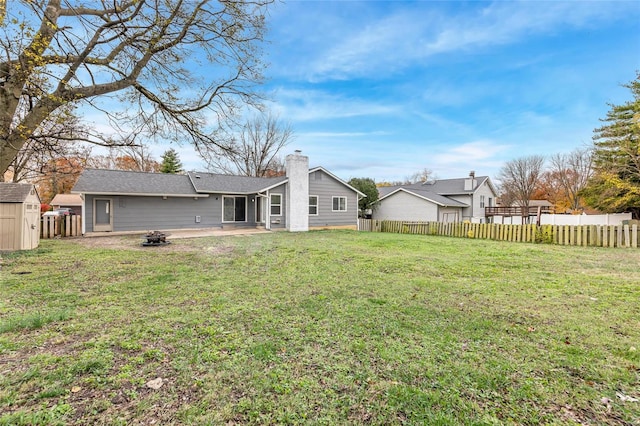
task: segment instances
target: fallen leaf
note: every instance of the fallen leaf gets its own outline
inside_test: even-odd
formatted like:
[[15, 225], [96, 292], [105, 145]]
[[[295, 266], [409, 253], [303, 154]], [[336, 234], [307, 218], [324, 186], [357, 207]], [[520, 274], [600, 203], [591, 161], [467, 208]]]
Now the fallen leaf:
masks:
[[640, 401], [638, 399], [624, 394], [625, 393], [620, 392], [616, 392], [616, 395], [621, 401], [626, 402], [636, 402]]
[[163, 379], [161, 378], [158, 378], [151, 380], [146, 383], [146, 386], [149, 388], [156, 390], [162, 387], [163, 383]]
[[81, 389], [81, 387], [77, 386], [75, 386], [71, 388], [71, 392], [74, 393], [76, 393], [80, 391]]

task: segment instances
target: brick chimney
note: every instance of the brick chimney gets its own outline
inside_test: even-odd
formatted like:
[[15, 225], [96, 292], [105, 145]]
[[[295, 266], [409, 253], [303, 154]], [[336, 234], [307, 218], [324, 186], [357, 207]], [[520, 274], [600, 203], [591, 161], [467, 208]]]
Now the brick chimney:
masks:
[[286, 227], [289, 232], [301, 232], [308, 231], [309, 215], [309, 160], [307, 156], [302, 155], [300, 150], [296, 150], [294, 154], [286, 155], [285, 162], [286, 175], [288, 179], [286, 203]]

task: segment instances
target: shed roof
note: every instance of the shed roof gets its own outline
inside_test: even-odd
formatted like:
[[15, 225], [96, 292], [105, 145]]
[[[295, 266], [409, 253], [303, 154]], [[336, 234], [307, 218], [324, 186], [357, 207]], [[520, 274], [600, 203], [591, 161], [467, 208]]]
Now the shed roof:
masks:
[[194, 189], [188, 176], [184, 175], [126, 171], [94, 169], [86, 169], [81, 175], [73, 188], [72, 193], [108, 194], [129, 195], [156, 195], [179, 196], [197, 196], [198, 194]]
[[33, 184], [17, 183], [12, 183], [2, 182], [0, 185], [0, 202], [7, 203], [19, 203], [24, 202], [31, 193], [32, 190], [35, 191], [35, 188]]

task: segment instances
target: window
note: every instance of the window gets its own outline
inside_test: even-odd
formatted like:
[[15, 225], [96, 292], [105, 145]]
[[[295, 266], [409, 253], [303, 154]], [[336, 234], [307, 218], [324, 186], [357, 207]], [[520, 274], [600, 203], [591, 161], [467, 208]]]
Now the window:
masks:
[[318, 215], [318, 196], [317, 196], [311, 195], [313, 196], [309, 196], [309, 215]]
[[229, 196], [223, 196], [223, 222], [246, 222], [246, 197], [242, 196], [237, 197]]
[[271, 204], [270, 211], [271, 215], [276, 216], [280, 216], [282, 213], [281, 209], [282, 207], [282, 195], [280, 194], [271, 194], [270, 199], [270, 206]]
[[488, 200], [488, 207], [492, 207], [493, 205], [493, 201], [491, 197], [489, 197]]
[[332, 210], [335, 211], [347, 211], [347, 199], [346, 197], [338, 196], [334, 196], [332, 199]]
[[484, 208], [485, 206], [485, 197], [486, 196], [482, 195], [480, 197], [480, 208]]

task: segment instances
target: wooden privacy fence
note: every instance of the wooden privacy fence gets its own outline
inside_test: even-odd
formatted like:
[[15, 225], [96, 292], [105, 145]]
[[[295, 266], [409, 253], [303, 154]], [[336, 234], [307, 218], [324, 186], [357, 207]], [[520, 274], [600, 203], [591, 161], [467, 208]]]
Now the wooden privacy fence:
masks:
[[509, 224], [419, 222], [359, 219], [359, 231], [402, 233], [407, 234], [437, 235], [466, 238], [487, 239], [517, 242], [545, 243], [552, 244], [603, 247], [625, 247], [638, 248], [639, 240], [639, 225], [543, 225], [539, 226], [534, 224], [517, 225]]
[[69, 237], [82, 235], [82, 218], [78, 215], [69, 215], [65, 216], [41, 216], [40, 237], [43, 239], [48, 239], [56, 237]]

